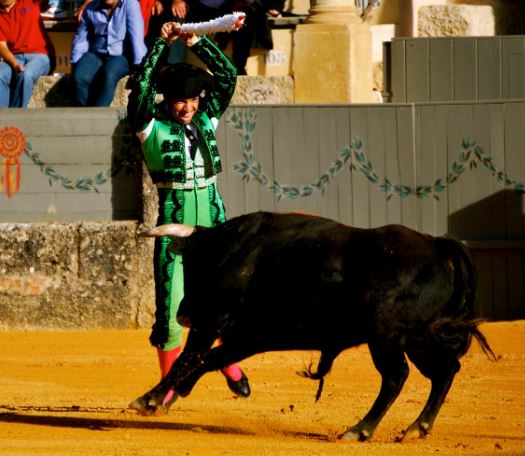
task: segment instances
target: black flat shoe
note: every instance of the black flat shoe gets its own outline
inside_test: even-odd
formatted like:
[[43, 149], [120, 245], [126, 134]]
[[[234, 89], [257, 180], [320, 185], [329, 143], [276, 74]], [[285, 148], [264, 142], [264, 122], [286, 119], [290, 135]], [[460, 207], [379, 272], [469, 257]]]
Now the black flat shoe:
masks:
[[250, 396], [251, 390], [249, 384], [248, 379], [245, 374], [241, 370], [242, 378], [237, 381], [232, 380], [228, 378], [226, 378], [228, 386], [233, 393], [237, 396], [246, 398]]

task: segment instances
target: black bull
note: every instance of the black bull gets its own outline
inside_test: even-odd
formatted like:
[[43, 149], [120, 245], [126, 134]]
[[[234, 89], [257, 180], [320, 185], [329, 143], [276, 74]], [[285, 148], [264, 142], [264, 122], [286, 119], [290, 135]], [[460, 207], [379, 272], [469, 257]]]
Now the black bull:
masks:
[[[422, 437], [428, 433], [460, 367], [459, 358], [466, 353], [474, 336], [488, 355], [494, 355], [473, 317], [476, 277], [474, 265], [465, 247], [459, 242], [450, 238], [428, 236], [399, 225], [390, 225], [375, 229], [353, 228], [331, 220], [307, 215], [258, 212], [234, 218], [214, 228], [191, 228], [180, 225], [167, 225], [148, 231], [144, 235], [155, 236], [171, 233], [173, 249], [183, 255], [185, 296], [178, 311], [178, 321], [190, 329], [185, 349], [167, 376], [154, 388], [130, 404], [142, 414], [161, 412], [166, 398], [174, 393], [186, 397], [203, 374], [263, 352], [282, 350], [321, 350], [320, 360], [316, 371], [308, 370], [303, 375], [320, 381], [318, 398], [322, 388], [322, 379], [329, 371], [335, 358], [345, 349], [367, 342], [375, 365], [382, 378], [379, 395], [364, 418], [340, 436], [344, 439], [366, 440], [371, 437], [377, 425], [401, 391], [409, 370], [405, 354], [431, 383], [430, 396], [420, 415], [403, 433], [404, 438]], [[222, 338], [222, 345], [211, 348], [217, 338]]]

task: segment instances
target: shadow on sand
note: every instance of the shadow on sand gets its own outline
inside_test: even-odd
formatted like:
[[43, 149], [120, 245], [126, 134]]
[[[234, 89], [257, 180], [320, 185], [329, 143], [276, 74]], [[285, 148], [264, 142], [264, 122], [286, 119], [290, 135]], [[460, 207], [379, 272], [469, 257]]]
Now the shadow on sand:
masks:
[[[85, 408], [77, 406], [69, 407], [18, 407], [14, 408], [0, 407], [11, 411], [0, 412], [0, 422], [69, 428], [78, 428], [97, 431], [107, 431], [113, 429], [130, 429], [163, 430], [195, 432], [207, 432], [212, 434], [255, 435], [255, 432], [234, 427], [188, 423], [166, 422], [158, 421], [150, 418], [146, 420], [135, 414], [127, 414], [125, 410], [117, 408]], [[71, 416], [56, 416], [55, 413], [119, 413], [126, 414], [126, 419], [98, 418]], [[310, 439], [320, 441], [329, 441], [328, 436], [319, 434], [284, 431], [280, 431], [281, 434], [295, 438]], [[28, 413], [39, 413], [38, 415]]]

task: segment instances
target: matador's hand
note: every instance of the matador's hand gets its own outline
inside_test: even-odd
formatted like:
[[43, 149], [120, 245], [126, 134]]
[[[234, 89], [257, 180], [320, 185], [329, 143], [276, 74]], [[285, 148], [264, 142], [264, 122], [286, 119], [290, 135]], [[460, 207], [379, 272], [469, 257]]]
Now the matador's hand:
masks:
[[165, 22], [161, 28], [160, 37], [164, 40], [170, 45], [179, 38], [182, 33], [180, 29], [180, 24], [176, 22]]

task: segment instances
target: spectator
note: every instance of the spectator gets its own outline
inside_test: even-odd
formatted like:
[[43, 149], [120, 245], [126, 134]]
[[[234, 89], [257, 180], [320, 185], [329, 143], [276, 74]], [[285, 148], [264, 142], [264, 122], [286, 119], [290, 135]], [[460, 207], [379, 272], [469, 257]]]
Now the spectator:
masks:
[[73, 40], [71, 58], [72, 69], [73, 101], [76, 106], [109, 106], [112, 102], [117, 84], [121, 78], [134, 72], [142, 60], [146, 52], [146, 47], [144, 43], [144, 25], [138, 0], [93, 0], [86, 5], [81, 15], [80, 22]]
[[[182, 23], [188, 11], [186, 2], [177, 0], [140, 0], [141, 4], [141, 8], [145, 22], [145, 41], [148, 48], [152, 47], [159, 35], [162, 25], [167, 22], [177, 21]], [[185, 61], [186, 48], [180, 40], [176, 40], [170, 48], [167, 58], [167, 63], [179, 63]]]
[[40, 14], [40, 0], [0, 0], [0, 56], [2, 60], [0, 64], [0, 108], [15, 107], [28, 107], [34, 84], [39, 77], [50, 73], [54, 63], [54, 48], [45, 30]]
[[140, 8], [141, 8], [142, 16], [144, 20], [144, 35], [146, 36], [148, 35], [149, 25], [152, 16], [162, 13], [162, 5], [160, 1], [154, 0], [139, 0]]
[[[180, 23], [189, 22], [200, 22], [210, 20], [232, 12], [231, 4], [232, 0], [155, 0], [155, 6], [150, 21], [149, 32], [146, 37], [146, 43], [148, 47], [152, 46], [156, 40], [164, 23], [175, 21]], [[176, 40], [170, 48], [167, 59], [168, 63], [179, 63], [185, 61], [186, 49], [180, 40]], [[141, 0], [145, 2], [152, 0]]]
[[[48, 0], [47, 5], [47, 9], [40, 14], [44, 20], [59, 20], [67, 18], [69, 16], [69, 12], [67, 6], [67, 0]], [[77, 15], [83, 5], [84, 0], [73, 0], [73, 16]], [[91, 0], [87, 0], [88, 3]]]
[[66, 5], [66, 0], [49, 0], [47, 6], [49, 7], [41, 13], [41, 17], [45, 20], [58, 20], [67, 18], [68, 15]]
[[240, 11], [246, 14], [245, 25], [235, 33], [228, 33], [224, 32], [216, 35], [215, 39], [221, 49], [225, 50], [230, 40], [232, 41], [232, 59], [237, 69], [238, 75], [246, 75], [246, 65], [252, 48], [256, 48], [269, 50], [273, 48], [273, 43], [267, 17], [279, 17], [284, 7], [284, 0], [235, 0], [232, 11]]
[[[216, 35], [215, 39], [221, 50], [225, 50], [230, 40], [232, 41], [232, 59], [239, 75], [246, 75], [246, 64], [252, 47], [267, 49], [272, 49], [273, 45], [267, 19], [268, 16], [278, 17], [284, 7], [284, 0], [157, 0], [161, 7], [156, 9], [163, 13], [153, 19], [157, 22], [152, 23], [151, 32], [151, 38], [157, 35], [162, 23], [175, 20], [187, 22], [199, 22], [211, 20], [235, 11], [244, 12], [246, 15], [245, 26], [235, 33], [220, 33]], [[184, 60], [184, 54], [178, 49], [174, 49], [180, 42], [176, 42], [170, 51], [169, 63]]]

